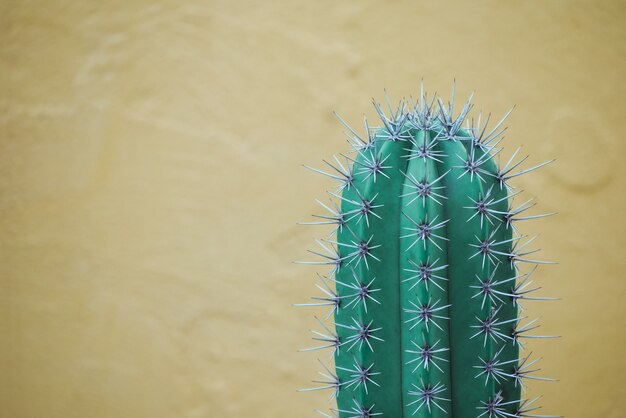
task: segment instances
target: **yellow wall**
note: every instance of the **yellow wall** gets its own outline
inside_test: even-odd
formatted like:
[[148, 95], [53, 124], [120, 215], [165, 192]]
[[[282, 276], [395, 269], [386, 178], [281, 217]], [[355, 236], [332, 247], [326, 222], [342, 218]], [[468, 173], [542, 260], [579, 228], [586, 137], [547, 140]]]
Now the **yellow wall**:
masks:
[[370, 96], [381, 98], [385, 87], [394, 99], [417, 92], [421, 76], [429, 89], [446, 95], [455, 77], [462, 99], [475, 89], [477, 107], [500, 116], [514, 103], [505, 156], [521, 143], [534, 164], [556, 156], [557, 163], [516, 183], [540, 202], [537, 212], [558, 210], [561, 215], [526, 226], [528, 234], [542, 232], [538, 242], [544, 258], [558, 260], [561, 265], [541, 268], [537, 276], [547, 295], [562, 296], [562, 302], [528, 305], [528, 316], [543, 316], [543, 333], [563, 335], [559, 341], [533, 343], [531, 349], [542, 356], [543, 374], [561, 379], [560, 384], [533, 383], [529, 395], [544, 393], [545, 412], [573, 417], [622, 417], [624, 395], [625, 234], [625, 143], [626, 6], [621, 1], [506, 1], [450, 2], [351, 1], [30, 1], [4, 0], [0, 6], [0, 412], [1, 418], [163, 418], [314, 417], [313, 408], [327, 406], [327, 393], [299, 394], [295, 389], [309, 385], [317, 368], [316, 355], [295, 353], [308, 341], [313, 312], [291, 307], [314, 293], [314, 269], [292, 265], [322, 232], [294, 225], [318, 210], [313, 200], [330, 184], [301, 168], [347, 148], [332, 109], [357, 126], [363, 112], [372, 115]]

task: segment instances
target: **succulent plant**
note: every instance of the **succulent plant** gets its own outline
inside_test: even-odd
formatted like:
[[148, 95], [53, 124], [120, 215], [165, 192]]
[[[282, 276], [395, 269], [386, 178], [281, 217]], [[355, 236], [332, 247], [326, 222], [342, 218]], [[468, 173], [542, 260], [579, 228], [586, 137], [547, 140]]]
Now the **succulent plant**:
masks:
[[[550, 338], [531, 334], [538, 326], [536, 321], [524, 322], [520, 310], [521, 300], [551, 299], [535, 297], [531, 277], [537, 266], [548, 262], [533, 259], [535, 251], [527, 248], [534, 239], [517, 234], [518, 221], [540, 218], [551, 214], [529, 215], [525, 212], [534, 205], [532, 198], [516, 206], [512, 202], [519, 193], [510, 183], [513, 178], [532, 171], [549, 162], [522, 170], [526, 157], [518, 158], [519, 147], [503, 165], [498, 165], [503, 124], [510, 112], [490, 129], [489, 120], [469, 119], [472, 96], [454, 117], [454, 88], [450, 102], [446, 104], [438, 97], [428, 98], [422, 87], [419, 100], [402, 101], [394, 108], [387, 99], [388, 112], [373, 101], [382, 126], [371, 129], [366, 118], [363, 135], [344, 123], [353, 152], [324, 162], [327, 169], [310, 169], [337, 181], [337, 189], [329, 192], [333, 199], [329, 204], [317, 201], [326, 212], [310, 224], [333, 226], [333, 235], [318, 241], [319, 249], [310, 251], [320, 259], [301, 263], [330, 266], [331, 270], [317, 285], [322, 294], [306, 305], [329, 306], [330, 312], [313, 336], [320, 343], [306, 351], [329, 348], [334, 356], [334, 368], [324, 365], [316, 387], [304, 390], [330, 389], [338, 405], [323, 416], [345, 418], [400, 417], [536, 417], [535, 399], [523, 401], [521, 391], [527, 379], [552, 380], [535, 376], [536, 360], [519, 354], [525, 338]], [[520, 266], [531, 265], [525, 273]]]

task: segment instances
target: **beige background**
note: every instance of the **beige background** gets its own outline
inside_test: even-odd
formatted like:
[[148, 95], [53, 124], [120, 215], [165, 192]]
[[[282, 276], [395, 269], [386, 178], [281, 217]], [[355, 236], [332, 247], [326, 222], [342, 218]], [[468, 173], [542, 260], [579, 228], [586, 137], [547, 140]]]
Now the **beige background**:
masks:
[[295, 225], [318, 211], [314, 201], [330, 183], [301, 169], [348, 148], [332, 109], [357, 126], [364, 112], [371, 116], [370, 96], [382, 98], [385, 87], [394, 99], [417, 93], [422, 76], [428, 88], [447, 94], [455, 77], [461, 99], [475, 89], [477, 107], [501, 116], [515, 103], [504, 155], [522, 143], [533, 164], [555, 157], [558, 162], [515, 183], [540, 202], [535, 213], [558, 210], [561, 215], [523, 227], [528, 234], [541, 233], [542, 258], [558, 260], [561, 265], [541, 268], [536, 276], [546, 295], [562, 296], [562, 302], [528, 304], [528, 316], [542, 316], [544, 334], [562, 334], [561, 340], [530, 345], [542, 358], [543, 375], [558, 377], [561, 383], [533, 383], [529, 395], [543, 394], [544, 413], [580, 417], [623, 417], [624, 381], [625, 248], [625, 107], [626, 6], [621, 1], [480, 1], [476, 2], [324, 1], [3, 1], [0, 6], [0, 417], [5, 418], [161, 418], [314, 417], [313, 408], [328, 408], [327, 393], [299, 394], [295, 389], [308, 386], [317, 369], [316, 355], [295, 352], [308, 344], [313, 312], [292, 307], [315, 293], [314, 269], [290, 264], [326, 232]]

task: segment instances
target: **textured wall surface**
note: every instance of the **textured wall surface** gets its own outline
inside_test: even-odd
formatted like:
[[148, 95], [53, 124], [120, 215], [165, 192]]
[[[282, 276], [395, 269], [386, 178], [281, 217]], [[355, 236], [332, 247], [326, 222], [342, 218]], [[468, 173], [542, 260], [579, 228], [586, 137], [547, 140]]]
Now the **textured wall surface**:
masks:
[[546, 295], [562, 296], [562, 302], [528, 303], [528, 316], [542, 316], [544, 334], [562, 334], [562, 339], [530, 345], [542, 358], [543, 375], [558, 377], [561, 383], [532, 383], [529, 395], [544, 393], [544, 413], [580, 417], [623, 417], [625, 356], [624, 351], [626, 211], [625, 119], [626, 7], [622, 1], [507, 1], [450, 2], [351, 1], [28, 1], [4, 0], [0, 5], [0, 417], [5, 418], [164, 418], [314, 417], [314, 407], [327, 408], [328, 393], [297, 394], [295, 389], [308, 386], [318, 367], [315, 355], [295, 352], [310, 343], [308, 329], [314, 325], [313, 312], [292, 307], [315, 293], [314, 269], [293, 265], [323, 232], [294, 224], [318, 212], [314, 201], [329, 184], [301, 168], [348, 149], [332, 109], [357, 126], [363, 112], [371, 116], [370, 96], [382, 98], [385, 87], [394, 99], [417, 92], [422, 76], [428, 88], [446, 95], [455, 77], [461, 99], [475, 89], [477, 107], [501, 116], [514, 103], [504, 156], [522, 143], [533, 164], [555, 157], [556, 163], [515, 183], [539, 201], [536, 213], [559, 210], [560, 215], [525, 226], [527, 234], [542, 233], [537, 241], [545, 257], [561, 264], [540, 268], [536, 276]]

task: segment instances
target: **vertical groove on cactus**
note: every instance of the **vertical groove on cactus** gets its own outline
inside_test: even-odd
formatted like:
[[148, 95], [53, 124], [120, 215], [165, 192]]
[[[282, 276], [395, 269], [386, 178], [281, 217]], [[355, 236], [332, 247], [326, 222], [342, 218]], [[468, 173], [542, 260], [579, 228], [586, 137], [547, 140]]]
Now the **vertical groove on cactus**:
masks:
[[467, 121], [471, 106], [471, 97], [454, 117], [454, 92], [448, 105], [438, 98], [428, 100], [422, 89], [419, 100], [408, 104], [403, 101], [394, 109], [387, 99], [388, 113], [374, 101], [382, 126], [372, 129], [365, 119], [365, 135], [360, 135], [342, 120], [355, 154], [325, 162], [326, 169], [306, 168], [337, 181], [337, 190], [328, 193], [337, 200], [330, 204], [317, 201], [326, 212], [309, 225], [335, 225], [334, 235], [318, 241], [320, 249], [309, 251], [320, 259], [301, 263], [331, 266], [329, 276], [320, 276], [322, 294], [303, 306], [329, 306], [328, 320], [333, 317], [332, 325], [320, 320], [321, 331], [313, 331], [316, 345], [301, 351], [332, 349], [334, 370], [323, 364], [317, 386], [306, 390], [330, 389], [338, 405], [323, 416], [344, 418], [389, 417], [393, 418], [484, 417], [537, 417], [535, 400], [521, 399], [525, 379], [552, 380], [534, 376], [536, 360], [519, 356], [523, 338], [551, 338], [529, 334], [537, 328], [536, 319], [522, 325], [519, 310], [521, 300], [550, 300], [533, 296], [530, 277], [534, 270], [524, 274], [518, 268], [521, 263], [546, 264], [529, 256], [536, 251], [526, 249], [533, 239], [517, 235], [516, 222], [550, 216], [525, 214], [534, 204], [531, 199], [515, 207], [511, 202], [517, 195], [509, 180], [541, 167], [548, 162], [517, 172], [527, 156], [515, 162], [519, 147], [501, 168], [495, 162], [506, 116], [491, 129], [479, 119]]

